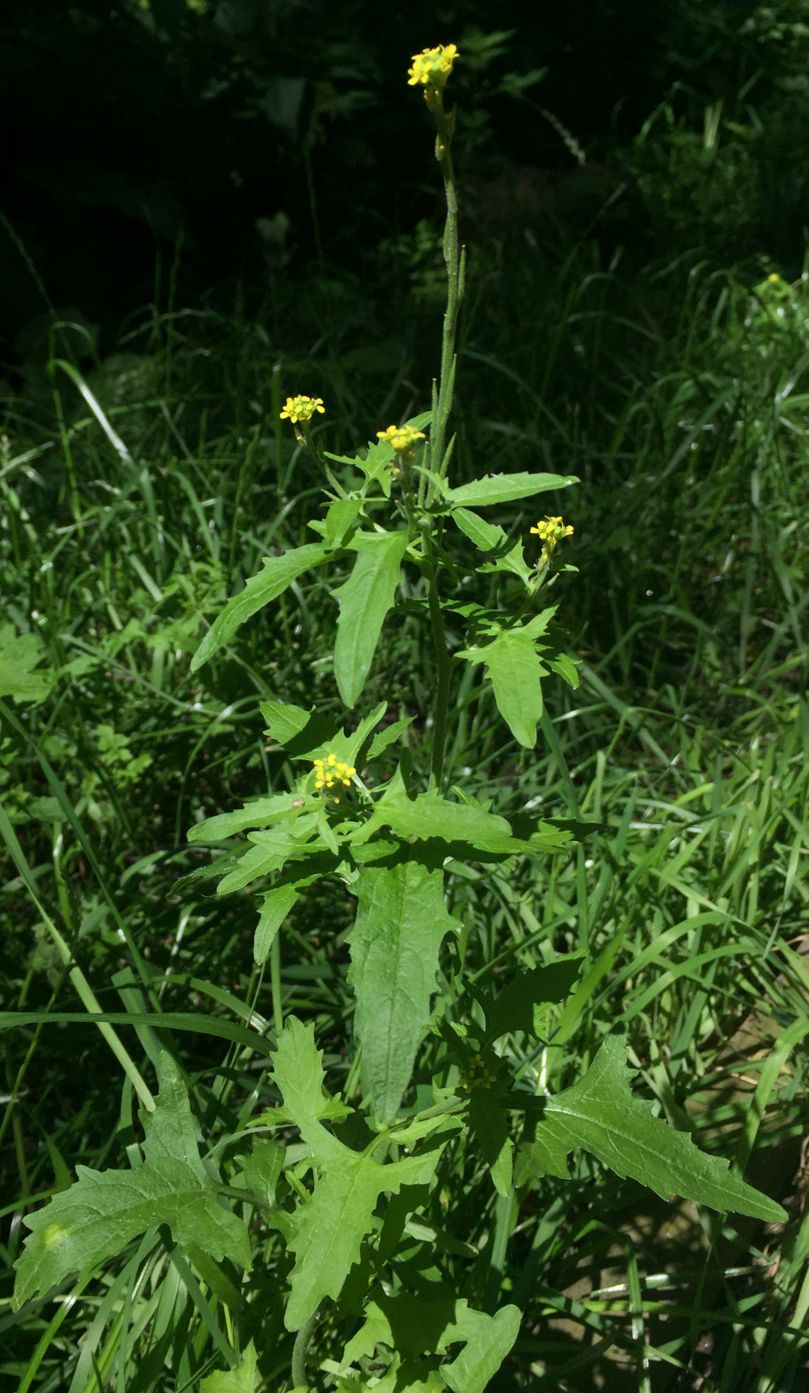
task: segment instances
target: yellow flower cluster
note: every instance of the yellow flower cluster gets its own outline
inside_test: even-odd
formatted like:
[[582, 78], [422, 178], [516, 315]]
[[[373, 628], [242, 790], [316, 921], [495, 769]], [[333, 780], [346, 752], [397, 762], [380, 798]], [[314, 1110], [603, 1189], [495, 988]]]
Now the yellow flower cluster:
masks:
[[397, 454], [401, 454], [408, 460], [413, 458], [415, 447], [418, 442], [425, 439], [425, 433], [410, 425], [400, 426], [392, 425], [384, 430], [377, 432], [377, 437], [389, 443]]
[[323, 414], [325, 409], [322, 399], [301, 395], [294, 397], [288, 397], [280, 414], [280, 419], [289, 419], [292, 423], [309, 422], [316, 412]]
[[560, 541], [574, 533], [573, 525], [565, 525], [562, 516], [547, 516], [530, 529], [530, 533], [538, 536], [543, 543], [542, 560], [547, 561], [556, 549]]
[[408, 71], [408, 85], [421, 85], [441, 92], [452, 71], [454, 62], [460, 56], [455, 43], [426, 49], [412, 58], [412, 66]]
[[314, 759], [315, 786], [318, 791], [336, 791], [338, 800], [341, 791], [350, 786], [352, 778], [357, 773], [355, 768], [339, 761], [334, 754], [330, 753], [325, 759]]

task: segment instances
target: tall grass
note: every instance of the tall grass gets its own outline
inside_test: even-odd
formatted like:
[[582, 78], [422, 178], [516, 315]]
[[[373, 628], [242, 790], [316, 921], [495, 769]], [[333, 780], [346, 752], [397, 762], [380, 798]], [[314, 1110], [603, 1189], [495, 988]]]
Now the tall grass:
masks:
[[[482, 249], [463, 351], [463, 422], [457, 469], [550, 467], [582, 476], [574, 557], [581, 574], [570, 595], [585, 674], [578, 693], [553, 699], [539, 753], [518, 752], [477, 703], [453, 733], [452, 763], [461, 787], [471, 768], [494, 804], [517, 789], [525, 804], [598, 824], [599, 832], [537, 885], [525, 872], [492, 891], [466, 879], [464, 959], [482, 983], [512, 963], [581, 948], [589, 965], [550, 1047], [517, 1062], [558, 1082], [597, 1047], [602, 1021], [625, 1024], [637, 1066], [665, 1116], [735, 1159], [794, 1216], [783, 1234], [661, 1203], [583, 1160], [572, 1185], [546, 1179], [521, 1223], [475, 1172], [464, 1176], [464, 1248], [435, 1228], [441, 1263], [472, 1260], [483, 1306], [508, 1289], [528, 1312], [513, 1359], [494, 1387], [680, 1389], [773, 1393], [801, 1384], [801, 1326], [809, 1299], [809, 1230], [803, 1215], [807, 991], [805, 932], [807, 898], [806, 516], [803, 494], [809, 282], [775, 286], [759, 269], [721, 270], [693, 259], [623, 274], [586, 243], [557, 265], [529, 241]], [[428, 372], [412, 335], [390, 389], [339, 314], [339, 276], [332, 279], [333, 335], [310, 331], [291, 298], [272, 330], [211, 314], [157, 314], [103, 363], [72, 355], [57, 327], [48, 364], [4, 402], [0, 582], [14, 630], [35, 635], [51, 695], [37, 706], [2, 705], [3, 938], [0, 960], [6, 1009], [48, 1013], [5, 1041], [6, 1110], [2, 1124], [6, 1264], [18, 1255], [24, 1211], [67, 1183], [75, 1164], [114, 1164], [132, 1143], [132, 1087], [112, 1085], [105, 1043], [88, 1024], [42, 922], [54, 920], [127, 1050], [147, 1062], [167, 1029], [187, 1062], [196, 1107], [212, 1136], [237, 1131], [260, 1084], [239, 1027], [270, 1028], [275, 1003], [250, 962], [254, 911], [246, 898], [213, 899], [204, 877], [175, 885], [203, 863], [184, 843], [187, 826], [284, 774], [261, 740], [260, 696], [330, 701], [325, 639], [334, 619], [324, 599], [291, 590], [273, 620], [258, 618], [197, 677], [188, 668], [203, 623], [263, 555], [302, 541], [317, 489], [311, 466], [276, 428], [282, 388], [292, 382], [327, 393], [348, 444], [358, 420], [404, 414]], [[0, 1371], [21, 1392], [184, 1389], [223, 1360], [223, 1322], [246, 1301], [215, 1269], [202, 1279], [154, 1234], [101, 1280], [16, 1315], [2, 1308]], [[339, 934], [349, 907], [332, 899], [296, 911], [276, 988], [282, 1008], [306, 1013], [338, 1074], [349, 996]], [[268, 1390], [286, 1375], [291, 1350], [271, 1281], [279, 1262], [270, 1235], [249, 1304], [261, 1317]], [[380, 286], [378, 342], [391, 343]], [[411, 634], [396, 638], [406, 667]]]

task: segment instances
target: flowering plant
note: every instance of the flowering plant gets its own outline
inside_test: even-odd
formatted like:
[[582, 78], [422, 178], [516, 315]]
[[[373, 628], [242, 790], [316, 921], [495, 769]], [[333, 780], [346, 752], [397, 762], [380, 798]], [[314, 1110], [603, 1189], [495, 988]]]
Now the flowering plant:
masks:
[[[538, 933], [534, 958], [486, 991], [466, 972], [461, 881], [496, 884], [505, 894], [517, 859], [537, 867], [569, 851], [591, 828], [535, 818], [527, 808], [496, 812], [458, 777], [462, 687], [488, 720], [498, 714], [516, 745], [533, 750], [543, 715], [543, 687], [556, 676], [575, 689], [579, 676], [546, 599], [566, 570], [558, 551], [574, 527], [553, 513], [527, 529], [489, 520], [490, 511], [547, 493], [557, 497], [578, 481], [564, 473], [495, 473], [453, 482], [456, 334], [465, 281], [451, 149], [455, 124], [442, 99], [459, 50], [450, 43], [415, 54], [407, 81], [425, 91], [447, 203], [444, 249], [448, 286], [439, 367], [429, 408], [404, 422], [377, 429], [375, 440], [346, 457], [323, 450], [325, 512], [308, 522], [315, 539], [272, 557], [222, 609], [191, 661], [196, 672], [260, 610], [319, 570], [336, 571], [338, 613], [331, 659], [340, 715], [274, 698], [259, 704], [271, 748], [285, 751], [285, 785], [191, 828], [189, 841], [225, 850], [213, 865], [220, 894], [252, 890], [260, 897], [252, 951], [258, 973], [270, 963], [272, 1046], [255, 1027], [256, 1002], [245, 1003], [239, 1046], [256, 1054], [256, 1096], [245, 1100], [232, 1136], [201, 1158], [185, 1083], [173, 1058], [153, 1046], [159, 1084], [156, 1100], [127, 1053], [119, 1054], [143, 1104], [143, 1153], [128, 1170], [88, 1170], [35, 1214], [17, 1274], [17, 1304], [78, 1272], [91, 1271], [151, 1231], [170, 1232], [172, 1258], [195, 1268], [223, 1308], [234, 1370], [203, 1380], [203, 1393], [257, 1388], [257, 1358], [284, 1341], [284, 1332], [263, 1326], [260, 1301], [245, 1299], [240, 1285], [264, 1240], [282, 1248], [291, 1387], [387, 1393], [482, 1393], [518, 1339], [521, 1310], [516, 1298], [493, 1310], [484, 1257], [454, 1222], [464, 1197], [457, 1175], [482, 1169], [494, 1197], [486, 1249], [502, 1255], [518, 1230], [520, 1208], [549, 1174], [567, 1180], [570, 1154], [581, 1152], [666, 1196], [674, 1191], [709, 1206], [778, 1221], [783, 1211], [661, 1119], [631, 1091], [623, 1036], [611, 1032], [574, 1082], [553, 1077], [554, 1036], [562, 1013], [570, 1031], [591, 990], [581, 954], [559, 957]], [[294, 908], [323, 884], [356, 904], [346, 936], [354, 1001], [353, 1037], [338, 1044], [347, 1061], [343, 1101], [329, 1090], [314, 1027], [285, 1012], [280, 985], [280, 946]], [[412, 695], [404, 714], [390, 713], [385, 699], [363, 707], [390, 613], [421, 623], [421, 686], [431, 694], [429, 711]], [[307, 426], [329, 412], [322, 398], [296, 394], [279, 411], [307, 444]], [[462, 584], [480, 575], [493, 578], [494, 600], [486, 605]], [[524, 555], [531, 533], [543, 544], [539, 564]], [[430, 1076], [420, 1067], [426, 1038], [435, 1046]]]

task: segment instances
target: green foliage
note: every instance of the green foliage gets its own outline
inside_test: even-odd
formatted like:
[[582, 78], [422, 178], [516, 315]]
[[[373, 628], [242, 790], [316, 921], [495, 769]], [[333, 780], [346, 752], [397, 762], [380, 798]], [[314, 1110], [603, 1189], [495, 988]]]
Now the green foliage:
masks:
[[[807, 897], [803, 442], [806, 279], [773, 272], [773, 255], [733, 273], [708, 264], [605, 270], [594, 241], [550, 257], [527, 228], [519, 257], [486, 247], [484, 284], [472, 259], [461, 418], [432, 455], [443, 408], [410, 419], [428, 438], [409, 461], [383, 441], [356, 449], [384, 396], [375, 346], [347, 381], [342, 360], [358, 330], [313, 353], [305, 305], [332, 293], [321, 281], [300, 289], [285, 348], [213, 317], [155, 325], [148, 358], [56, 384], [62, 431], [40, 441], [12, 414], [3, 457], [0, 559], [14, 635], [31, 636], [48, 688], [26, 709], [3, 702], [0, 830], [10, 859], [3, 882], [7, 1191], [21, 1211], [37, 1205], [23, 1253], [15, 1219], [6, 1248], [28, 1300], [6, 1322], [0, 1373], [73, 1393], [116, 1377], [139, 1388], [420, 1390], [594, 1386], [702, 1378], [723, 1393], [773, 1393], [800, 1378], [806, 1228], [754, 1187], [787, 1197], [806, 1081], [806, 971], [799, 950]], [[518, 488], [556, 462], [584, 482], [573, 505], [580, 579], [561, 555], [542, 565]], [[307, 443], [281, 436], [268, 384], [282, 359], [285, 381], [323, 391], [331, 412]], [[394, 357], [402, 416], [418, 376], [403, 319]], [[708, 222], [671, 180], [673, 219], [705, 239]], [[331, 755], [357, 772], [335, 789], [319, 789], [312, 764]], [[751, 1225], [693, 1214], [694, 1203], [751, 1216]], [[144, 1101], [145, 1148], [131, 1117], [131, 1086]], [[160, 1066], [155, 1113], [149, 1106], [148, 1059]], [[110, 1086], [109, 1049], [126, 1074], [123, 1093]], [[187, 1063], [187, 1094], [160, 1042]]]
[[386, 1123], [397, 1114], [410, 1080], [417, 1051], [430, 1019], [431, 997], [435, 991], [440, 948], [446, 935], [460, 927], [444, 907], [444, 876], [416, 861], [406, 861], [390, 868], [364, 867], [355, 883], [359, 910], [350, 936], [351, 966], [349, 977], [356, 999], [354, 1030], [360, 1047], [363, 1082], [373, 1116]]
[[94, 1269], [123, 1251], [133, 1238], [160, 1224], [168, 1224], [175, 1242], [189, 1249], [198, 1248], [215, 1259], [229, 1258], [246, 1269], [252, 1264], [247, 1228], [235, 1214], [220, 1205], [216, 1186], [199, 1157], [196, 1134], [184, 1084], [173, 1060], [163, 1052], [159, 1062], [160, 1092], [152, 1115], [143, 1117], [144, 1138], [142, 1163], [124, 1171], [96, 1171], [79, 1166], [77, 1181], [29, 1218], [31, 1232], [18, 1266], [14, 1297], [17, 1308], [34, 1294], [43, 1294], [70, 1275]]

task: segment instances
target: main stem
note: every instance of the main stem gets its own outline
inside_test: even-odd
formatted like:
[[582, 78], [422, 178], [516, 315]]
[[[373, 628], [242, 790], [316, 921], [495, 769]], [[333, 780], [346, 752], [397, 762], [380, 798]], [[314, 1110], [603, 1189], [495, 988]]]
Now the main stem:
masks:
[[[447, 300], [443, 323], [440, 370], [431, 431], [430, 462], [432, 471], [444, 478], [448, 464], [447, 429], [453, 402], [456, 365], [456, 340], [458, 313], [463, 291], [463, 267], [458, 234], [458, 204], [451, 155], [453, 119], [445, 112], [440, 92], [428, 95], [428, 103], [437, 125], [436, 155], [444, 182], [447, 208], [443, 244], [443, 251], [447, 274]], [[443, 778], [449, 705], [450, 656], [446, 640], [440, 596], [438, 589], [435, 541], [440, 540], [441, 521], [430, 520], [430, 530], [425, 540], [430, 619], [437, 666], [437, 683], [434, 715], [431, 782], [440, 788]], [[429, 502], [432, 492], [432, 483], [421, 478], [419, 502]]]

